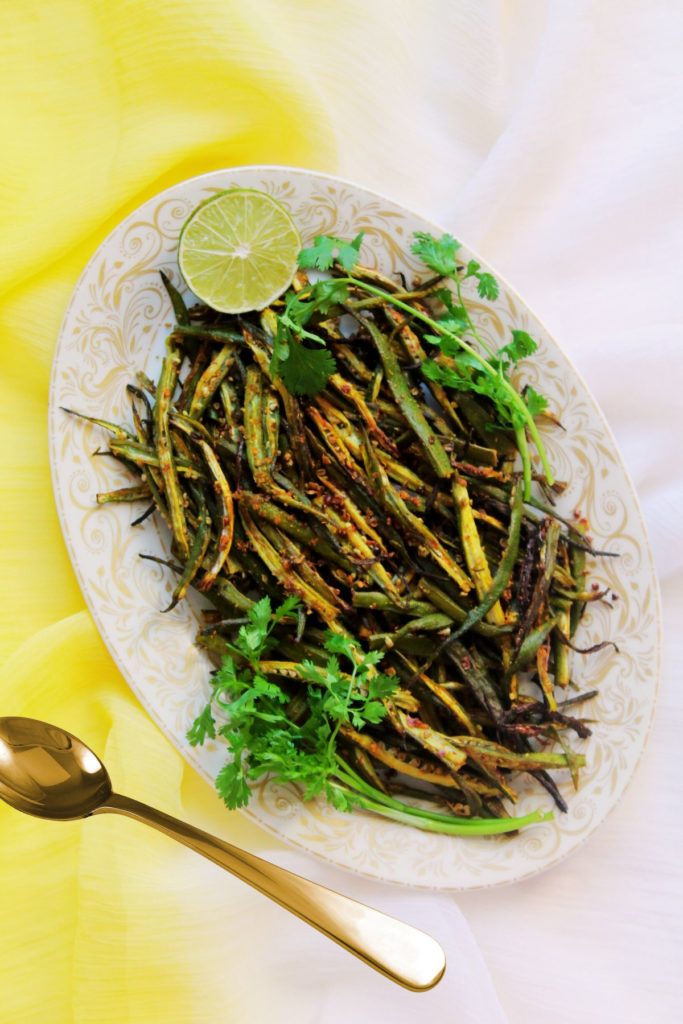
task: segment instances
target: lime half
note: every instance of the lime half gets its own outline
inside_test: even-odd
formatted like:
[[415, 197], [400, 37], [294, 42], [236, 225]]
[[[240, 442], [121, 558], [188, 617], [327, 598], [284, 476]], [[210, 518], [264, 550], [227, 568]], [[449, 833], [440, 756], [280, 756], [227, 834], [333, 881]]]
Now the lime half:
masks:
[[179, 242], [179, 268], [188, 286], [199, 299], [214, 309], [222, 312], [237, 313], [262, 309], [282, 294], [292, 281], [296, 269], [301, 240], [293, 220], [285, 208], [267, 193], [257, 190], [235, 188], [218, 194], [202, 202], [193, 212], [183, 226]]

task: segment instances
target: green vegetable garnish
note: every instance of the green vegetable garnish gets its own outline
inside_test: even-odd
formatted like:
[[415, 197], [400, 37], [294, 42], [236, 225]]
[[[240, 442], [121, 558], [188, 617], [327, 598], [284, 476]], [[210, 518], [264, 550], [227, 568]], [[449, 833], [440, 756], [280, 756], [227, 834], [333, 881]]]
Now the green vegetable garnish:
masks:
[[[249, 784], [269, 775], [280, 783], [295, 783], [301, 787], [305, 801], [322, 794], [334, 807], [345, 812], [356, 806], [424, 829], [452, 834], [498, 834], [552, 817], [538, 812], [516, 819], [471, 818], [458, 822], [451, 817], [402, 803], [364, 781], [341, 755], [337, 742], [342, 726], [361, 732], [366, 725], [378, 725], [387, 714], [387, 703], [397, 691], [398, 679], [376, 670], [384, 652], [363, 650], [358, 642], [338, 632], [327, 631], [323, 645], [327, 660], [319, 665], [308, 659], [285, 667], [264, 658], [274, 645], [273, 630], [299, 608], [297, 600], [289, 597], [273, 612], [268, 596], [253, 604], [218, 670], [212, 675], [212, 696], [187, 733], [192, 746], [221, 736], [231, 756], [216, 777], [216, 789], [228, 808], [234, 809], [248, 804], [251, 794]], [[300, 700], [272, 679], [277, 672], [293, 672], [304, 686]], [[222, 725], [217, 725], [214, 709], [228, 720]]]

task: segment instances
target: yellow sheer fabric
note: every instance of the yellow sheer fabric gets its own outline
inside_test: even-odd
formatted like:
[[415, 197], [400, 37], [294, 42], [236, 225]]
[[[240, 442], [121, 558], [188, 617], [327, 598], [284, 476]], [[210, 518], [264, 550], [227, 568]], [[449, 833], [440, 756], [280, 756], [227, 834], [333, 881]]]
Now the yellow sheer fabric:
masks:
[[[262, 835], [240, 816], [227, 816], [209, 789], [185, 765], [127, 689], [98, 636], [84, 605], [62, 542], [51, 492], [46, 431], [46, 404], [53, 346], [71, 290], [90, 253], [127, 212], [174, 181], [220, 167], [259, 162], [334, 168], [333, 138], [315, 98], [283, 44], [268, 34], [260, 4], [219, 2], [44, 0], [0, 7], [0, 90], [3, 96], [0, 213], [3, 255], [0, 283], [0, 456], [1, 462], [0, 713], [36, 716], [69, 727], [104, 757], [119, 789], [256, 847]], [[220, 906], [197, 905], [193, 892], [212, 869], [157, 835], [122, 820], [104, 818], [82, 823], [56, 824], [23, 817], [0, 804], [0, 875], [3, 895], [0, 949], [3, 982], [0, 1019], [9, 1023], [240, 1021], [240, 977], [236, 977], [229, 1005], [220, 978], [238, 940], [222, 927]], [[289, 4], [293, 33], [300, 4]]]

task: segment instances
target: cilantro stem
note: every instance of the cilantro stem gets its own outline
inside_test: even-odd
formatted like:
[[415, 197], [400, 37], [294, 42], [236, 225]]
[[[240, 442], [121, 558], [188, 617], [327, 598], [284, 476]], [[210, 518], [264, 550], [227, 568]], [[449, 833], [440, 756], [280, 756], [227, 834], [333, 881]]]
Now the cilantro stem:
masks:
[[[398, 815], [395, 819], [434, 831], [442, 831], [448, 834], [495, 834], [515, 830], [527, 824], [551, 819], [553, 814], [536, 811], [520, 818], [468, 818], [455, 821], [451, 816], [411, 805], [393, 798], [369, 785], [337, 754], [336, 759], [337, 767], [335, 774], [354, 794], [359, 803], [367, 809], [379, 814], [384, 814], [391, 817]], [[432, 825], [419, 824], [415, 819]]]
[[[399, 299], [394, 297], [391, 293], [349, 275], [337, 280], [378, 296], [422, 322], [439, 334], [452, 339], [477, 362], [481, 371], [501, 382], [506, 395], [507, 404], [517, 412], [526, 424], [537, 448], [548, 484], [552, 485], [554, 478], [542, 441], [533, 417], [522, 397], [505, 377], [500, 377], [497, 370], [471, 345], [458, 334], [445, 328], [436, 320]], [[522, 459], [525, 485], [525, 498], [531, 497], [531, 461], [526, 437], [524, 445], [519, 451]]]
[[[336, 743], [336, 739], [343, 721], [347, 716], [345, 715], [338, 718], [329, 740], [328, 745], [328, 756], [333, 760]], [[345, 706], [347, 713], [355, 683], [358, 668], [358, 664], [354, 662], [354, 666], [350, 678], [345, 700]]]
[[347, 793], [350, 792], [355, 803], [365, 809], [408, 825], [430, 831], [454, 835], [489, 835], [515, 831], [527, 825], [550, 820], [553, 816], [551, 812], [534, 811], [527, 815], [516, 818], [472, 818], [455, 820], [450, 816], [410, 805], [392, 798], [365, 783], [341, 758], [337, 757], [337, 769], [335, 774], [342, 784]]
[[551, 485], [554, 483], [554, 476], [551, 469], [544, 446], [541, 440], [537, 425], [533, 417], [531, 415], [528, 424], [528, 428], [540, 457], [544, 473], [548, 484]]
[[525, 497], [530, 496], [531, 485], [532, 481], [531, 464], [526, 433], [523, 425], [515, 429], [515, 436], [518, 449], [522, 458], [522, 461]]
[[495, 352], [487, 342], [480, 335], [463, 300], [461, 279], [455, 276], [454, 280], [460, 306], [464, 312], [470, 330], [474, 337], [489, 355], [491, 357], [495, 357]]
[[470, 819], [471, 824], [465, 824], [465, 819], [457, 820], [443, 816], [443, 820], [438, 821], [424, 814], [409, 813], [407, 804], [400, 810], [381, 805], [363, 796], [356, 796], [356, 802], [363, 808], [398, 822], [427, 831], [453, 835], [493, 835], [516, 831], [529, 825], [552, 820], [553, 816], [552, 812], [535, 811], [525, 816], [517, 818], [482, 818]]

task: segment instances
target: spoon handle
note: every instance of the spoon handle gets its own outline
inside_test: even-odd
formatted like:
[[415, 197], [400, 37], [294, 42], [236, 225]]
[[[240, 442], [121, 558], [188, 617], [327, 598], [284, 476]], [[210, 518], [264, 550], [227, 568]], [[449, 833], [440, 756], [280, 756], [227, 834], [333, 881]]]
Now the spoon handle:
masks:
[[445, 956], [439, 944], [424, 932], [277, 866], [132, 798], [113, 794], [93, 814], [108, 812], [121, 814], [142, 822], [169, 836], [225, 869], [308, 923], [386, 977], [411, 990], [423, 991], [435, 986], [445, 971]]

